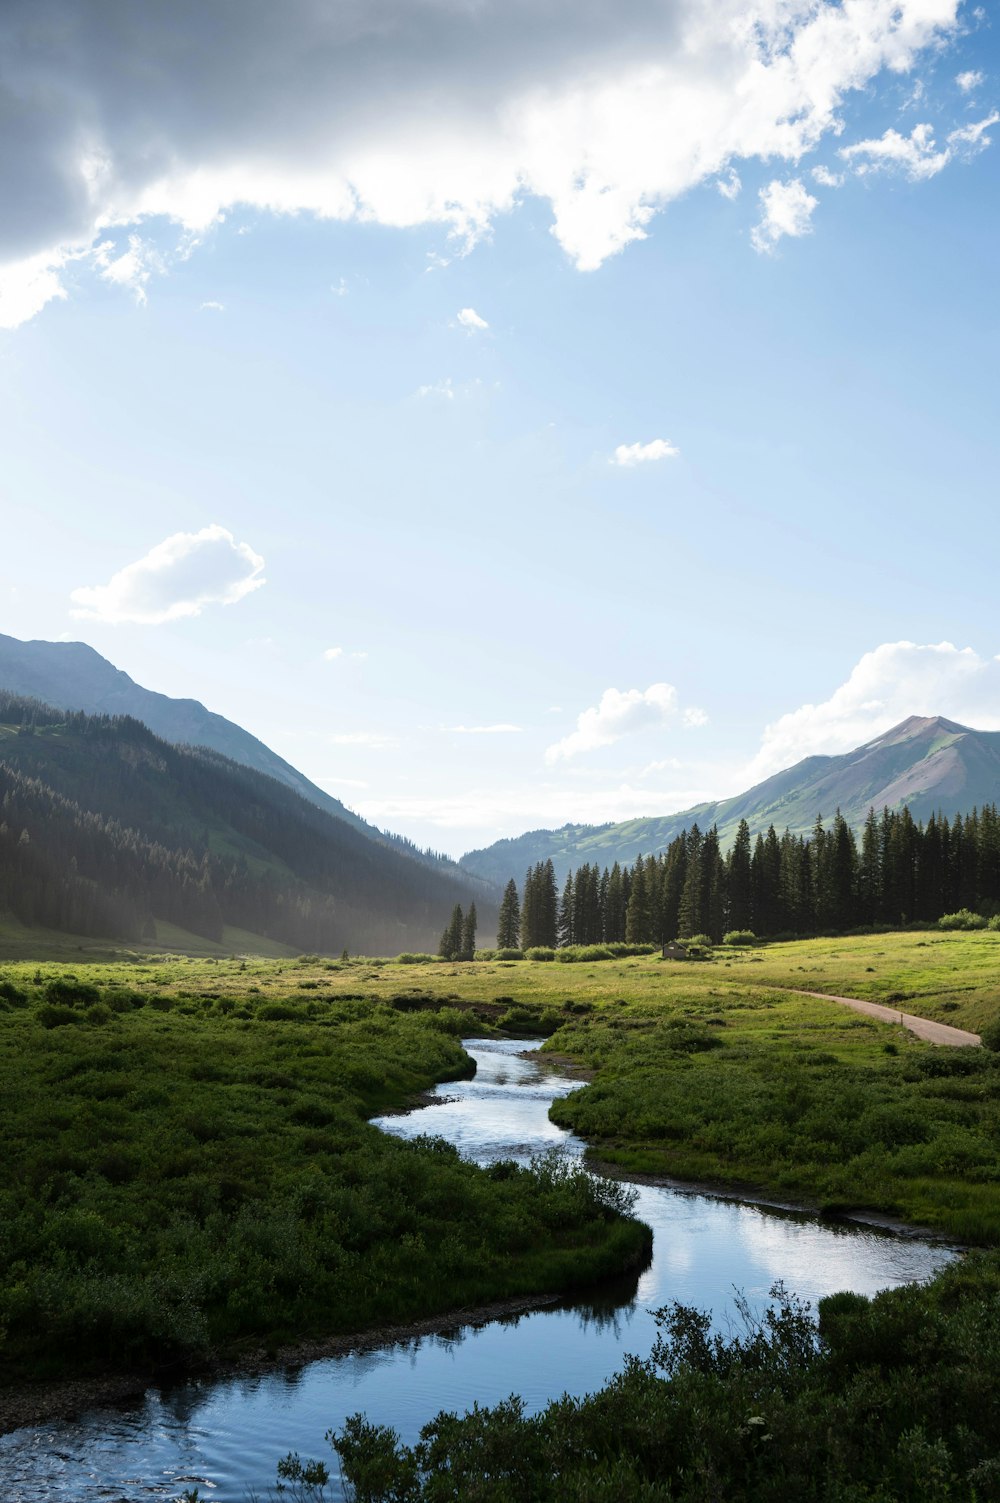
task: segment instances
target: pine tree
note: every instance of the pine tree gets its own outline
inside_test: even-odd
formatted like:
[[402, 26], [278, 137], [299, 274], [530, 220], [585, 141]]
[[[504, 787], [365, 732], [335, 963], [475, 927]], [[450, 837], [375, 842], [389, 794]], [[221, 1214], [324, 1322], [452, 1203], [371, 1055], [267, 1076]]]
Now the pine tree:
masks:
[[557, 919], [557, 938], [560, 946], [567, 946], [573, 944], [575, 939], [574, 910], [574, 878], [571, 870], [567, 874], [561, 898], [559, 903]]
[[727, 923], [731, 929], [742, 930], [750, 929], [751, 917], [751, 840], [749, 826], [746, 820], [741, 818], [727, 864], [728, 894], [728, 910]]
[[478, 919], [474, 901], [470, 906], [461, 926], [460, 957], [467, 960], [473, 960], [475, 956], [476, 934]]
[[456, 958], [460, 953], [462, 948], [463, 928], [463, 912], [460, 904], [456, 904], [453, 909], [450, 921], [443, 933], [440, 940], [438, 954], [444, 958], [451, 959]]
[[499, 949], [514, 949], [519, 948], [521, 920], [520, 906], [516, 882], [512, 878], [507, 883], [499, 910], [497, 943]]

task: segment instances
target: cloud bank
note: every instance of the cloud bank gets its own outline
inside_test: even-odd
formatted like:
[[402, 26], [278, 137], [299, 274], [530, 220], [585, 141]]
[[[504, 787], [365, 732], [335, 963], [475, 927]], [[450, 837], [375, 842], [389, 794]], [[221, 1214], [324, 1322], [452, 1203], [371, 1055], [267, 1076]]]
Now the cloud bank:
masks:
[[[480, 0], [474, 5], [445, 0], [287, 0], [279, 7], [267, 0], [146, 0], [139, 8], [88, 0], [8, 0], [0, 12], [0, 93], [5, 105], [0, 145], [0, 321], [12, 328], [66, 290], [61, 274], [72, 258], [89, 255], [100, 237], [162, 215], [196, 236], [235, 206], [394, 226], [441, 225], [466, 247], [487, 233], [494, 219], [530, 196], [548, 203], [553, 235], [577, 267], [589, 271], [647, 232], [655, 212], [703, 181], [735, 183], [729, 169], [741, 158], [796, 163], [843, 124], [839, 112], [847, 95], [870, 87], [880, 74], [909, 74], [959, 29], [959, 0], [788, 0], [634, 0], [626, 9], [605, 0]], [[126, 240], [102, 268], [141, 288], [143, 253]]]
[[982, 657], [972, 648], [959, 649], [947, 642], [923, 645], [904, 641], [883, 644], [863, 656], [846, 679], [825, 702], [802, 705], [765, 728], [760, 751], [746, 770], [744, 788], [811, 755], [844, 753], [878, 736], [911, 715], [939, 715], [979, 729], [1000, 730], [1000, 657]]
[[143, 557], [118, 571], [106, 585], [74, 589], [70, 597], [77, 606], [70, 615], [112, 624], [131, 623], [154, 625], [200, 614], [204, 607], [211, 604], [232, 605], [263, 585], [264, 560], [245, 543], [237, 543], [232, 533], [215, 523], [195, 533], [176, 533], [158, 544]]

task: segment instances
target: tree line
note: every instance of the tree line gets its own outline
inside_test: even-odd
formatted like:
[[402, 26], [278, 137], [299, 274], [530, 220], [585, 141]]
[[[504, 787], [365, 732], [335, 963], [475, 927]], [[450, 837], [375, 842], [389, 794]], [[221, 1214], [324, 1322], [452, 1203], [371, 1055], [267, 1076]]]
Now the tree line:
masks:
[[499, 913], [498, 948], [525, 948], [624, 942], [661, 944], [705, 934], [718, 944], [729, 931], [749, 931], [759, 937], [831, 932], [881, 925], [897, 927], [912, 923], [932, 923], [948, 913], [967, 908], [988, 916], [1000, 912], [1000, 820], [995, 803], [953, 818], [931, 815], [925, 823], [915, 821], [908, 810], [870, 809], [859, 838], [838, 810], [828, 827], [820, 815], [809, 835], [778, 834], [773, 824], [753, 839], [747, 820], [741, 820], [731, 851], [723, 853], [716, 827], [704, 833], [696, 824], [675, 838], [661, 855], [639, 856], [631, 867], [615, 862], [610, 868], [587, 863], [569, 872], [560, 891], [551, 858], [528, 869], [520, 894], [513, 878], [507, 884]]

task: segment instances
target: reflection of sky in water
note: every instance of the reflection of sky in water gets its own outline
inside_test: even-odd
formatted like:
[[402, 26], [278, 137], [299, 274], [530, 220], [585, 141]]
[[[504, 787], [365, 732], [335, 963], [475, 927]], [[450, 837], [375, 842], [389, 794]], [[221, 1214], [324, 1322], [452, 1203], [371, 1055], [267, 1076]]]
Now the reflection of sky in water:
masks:
[[[263, 1492], [274, 1483], [276, 1461], [290, 1450], [336, 1462], [324, 1443], [324, 1433], [358, 1409], [413, 1440], [422, 1424], [441, 1408], [463, 1410], [475, 1400], [488, 1405], [518, 1391], [534, 1410], [566, 1390], [579, 1395], [598, 1387], [620, 1368], [624, 1352], [648, 1355], [657, 1329], [649, 1311], [673, 1300], [713, 1309], [720, 1326], [732, 1315], [734, 1289], [759, 1304], [777, 1278], [810, 1302], [843, 1287], [866, 1292], [930, 1274], [950, 1256], [942, 1249], [691, 1193], [640, 1186], [637, 1213], [654, 1228], [654, 1262], [640, 1277], [568, 1304], [308, 1365], [295, 1372], [214, 1384], [189, 1384], [164, 1395], [150, 1391], [143, 1406], [91, 1416], [84, 1423], [51, 1425], [0, 1439], [0, 1498], [6, 1503], [122, 1503], [175, 1498], [188, 1486], [221, 1503], [244, 1503], [251, 1488]], [[401, 1137], [428, 1133], [449, 1138], [468, 1157], [486, 1162], [505, 1157], [524, 1158], [554, 1145], [578, 1154], [584, 1144], [547, 1121], [548, 1103], [577, 1084], [547, 1070], [544, 1060], [524, 1059], [525, 1043], [488, 1040], [469, 1044], [480, 1065], [474, 1080], [440, 1086], [445, 1104], [378, 1123]]]

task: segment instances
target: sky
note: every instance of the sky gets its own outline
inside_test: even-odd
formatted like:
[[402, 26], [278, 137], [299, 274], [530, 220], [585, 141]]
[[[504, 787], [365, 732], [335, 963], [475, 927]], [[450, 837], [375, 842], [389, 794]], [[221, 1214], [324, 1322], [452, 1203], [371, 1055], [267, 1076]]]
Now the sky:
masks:
[[808, 754], [845, 752], [915, 712], [1000, 730], [1000, 621], [997, 614], [1000, 9], [934, 0], [438, 0], [144, 0], [7, 0], [0, 15], [0, 630], [21, 638], [83, 640], [150, 689], [196, 699], [244, 726], [365, 818], [453, 856], [527, 829], [668, 813], [739, 791]]

